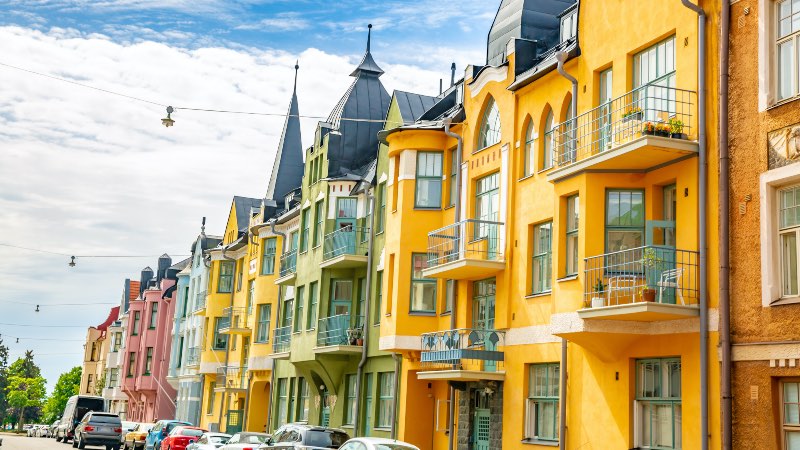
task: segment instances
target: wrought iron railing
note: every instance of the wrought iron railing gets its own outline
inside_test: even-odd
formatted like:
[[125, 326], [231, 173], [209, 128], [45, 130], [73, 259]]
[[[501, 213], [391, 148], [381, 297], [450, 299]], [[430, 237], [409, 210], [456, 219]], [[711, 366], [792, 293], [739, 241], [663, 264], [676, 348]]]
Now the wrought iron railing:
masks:
[[699, 284], [698, 273], [698, 252], [651, 245], [609, 253], [585, 259], [584, 294], [584, 308], [597, 307], [644, 302], [655, 302], [669, 304], [694, 305], [698, 303]]
[[696, 106], [696, 92], [650, 84], [638, 88], [593, 109], [555, 126], [552, 133], [544, 137], [552, 139], [552, 164], [557, 167], [564, 167], [604, 151], [612, 149], [647, 134], [651, 134], [678, 139], [691, 139], [694, 133], [693, 112]]
[[217, 377], [216, 384], [217, 388], [232, 389], [240, 390], [247, 389], [248, 385], [247, 374], [247, 366], [238, 367], [224, 366], [217, 369]]
[[456, 329], [426, 333], [421, 336], [421, 365], [426, 370], [468, 370], [492, 372], [504, 369], [504, 355], [505, 335], [504, 331], [467, 328]]
[[291, 341], [292, 327], [290, 326], [284, 326], [286, 327], [275, 328], [273, 332], [273, 353], [283, 353], [289, 351]]
[[504, 261], [504, 223], [475, 219], [467, 219], [428, 233], [428, 268], [464, 259], [475, 259], [491, 261]]
[[360, 340], [363, 339], [364, 321], [363, 316], [352, 316], [349, 314], [342, 314], [319, 319], [317, 331], [317, 346], [321, 347], [337, 345], [359, 345]]
[[239, 329], [248, 328], [248, 309], [244, 307], [226, 307], [223, 311], [223, 315], [228, 318], [228, 327], [221, 326], [221, 328], [235, 329]]
[[297, 250], [290, 250], [282, 254], [280, 258], [280, 269], [279, 276], [282, 277], [290, 275], [296, 273]]
[[189, 366], [194, 366], [198, 365], [200, 361], [200, 357], [201, 349], [198, 347], [192, 347], [187, 349], [186, 356], [186, 364]]
[[365, 227], [346, 226], [324, 236], [323, 249], [323, 261], [328, 260], [343, 255], [365, 255], [368, 250], [368, 242], [363, 241], [362, 236], [369, 233], [369, 228]]
[[195, 302], [193, 311], [196, 312], [205, 309], [206, 305], [207, 291], [203, 290], [195, 294]]

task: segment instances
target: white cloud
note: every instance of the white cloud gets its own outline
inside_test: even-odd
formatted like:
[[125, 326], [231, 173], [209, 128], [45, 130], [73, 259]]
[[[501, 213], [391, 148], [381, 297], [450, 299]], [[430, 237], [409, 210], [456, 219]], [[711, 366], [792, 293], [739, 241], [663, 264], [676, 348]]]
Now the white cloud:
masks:
[[[177, 111], [173, 129], [160, 126], [163, 108], [0, 67], [0, 241], [76, 254], [154, 255], [143, 259], [79, 259], [77, 268], [67, 268], [67, 258], [0, 248], [0, 287], [5, 299], [44, 304], [83, 301], [117, 301], [125, 277], [138, 278], [138, 271], [162, 252], [185, 253], [199, 230], [201, 216], [208, 216], [208, 232], [222, 233], [232, 195], [263, 196], [284, 118]], [[352, 80], [348, 75], [360, 55], [338, 56], [311, 48], [297, 54], [274, 50], [210, 47], [187, 49], [149, 41], [122, 44], [105, 35], [87, 35], [73, 29], [55, 29], [45, 32], [17, 27], [0, 27], [0, 40], [3, 44], [2, 62], [170, 105], [284, 113], [287, 108], [292, 86], [294, 60], [300, 59], [298, 90], [301, 114], [326, 116]], [[107, 316], [107, 308], [62, 309], [46, 308], [37, 315], [28, 307], [0, 301], [0, 317], [19, 323], [97, 325]], [[383, 79], [387, 87], [433, 94], [442, 75], [413, 65], [391, 63], [377, 50], [375, 54], [387, 73]], [[79, 363], [80, 357], [65, 356], [80, 350], [75, 342], [24, 341], [10, 346], [15, 353], [31, 347], [42, 353], [64, 353], [63, 357], [41, 358], [45, 374], [53, 381], [59, 372]], [[81, 339], [86, 331], [79, 328], [18, 330], [0, 327], [2, 334]], [[302, 121], [304, 143], [310, 146], [316, 121]]]
[[240, 30], [255, 30], [267, 32], [279, 32], [304, 30], [311, 27], [311, 22], [297, 13], [290, 12], [277, 14], [273, 17], [264, 18], [255, 23], [243, 24], [234, 27]]

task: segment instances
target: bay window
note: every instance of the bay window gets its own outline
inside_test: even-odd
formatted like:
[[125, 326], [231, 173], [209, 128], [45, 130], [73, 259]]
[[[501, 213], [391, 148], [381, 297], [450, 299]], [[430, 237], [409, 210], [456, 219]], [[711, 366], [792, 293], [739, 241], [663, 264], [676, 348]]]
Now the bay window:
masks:
[[442, 194], [442, 152], [418, 152], [417, 157], [415, 199], [415, 207], [419, 208], [436, 209], [441, 208]]

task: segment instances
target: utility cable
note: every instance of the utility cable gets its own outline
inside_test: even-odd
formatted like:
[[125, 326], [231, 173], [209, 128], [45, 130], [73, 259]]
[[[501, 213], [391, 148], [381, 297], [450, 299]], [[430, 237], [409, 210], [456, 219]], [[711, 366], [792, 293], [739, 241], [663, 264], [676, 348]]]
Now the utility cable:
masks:
[[[71, 254], [53, 251], [21, 246], [13, 244], [4, 243], [0, 243], [0, 247], [5, 247], [30, 251], [61, 256], [70, 257], [74, 256], [76, 258], [157, 258], [162, 255], [91, 255]], [[170, 256], [181, 257], [187, 257], [192, 255], [184, 254], [173, 254]]]

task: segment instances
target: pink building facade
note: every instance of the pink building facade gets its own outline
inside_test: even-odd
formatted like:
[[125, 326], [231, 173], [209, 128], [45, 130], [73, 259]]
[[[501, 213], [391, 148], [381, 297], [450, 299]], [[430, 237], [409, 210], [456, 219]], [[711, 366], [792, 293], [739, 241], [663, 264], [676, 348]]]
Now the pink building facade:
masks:
[[128, 411], [127, 420], [143, 422], [174, 418], [177, 392], [167, 381], [171, 344], [171, 331], [173, 324], [175, 306], [177, 274], [187, 264], [188, 260], [172, 265], [169, 256], [163, 254], [158, 261], [158, 268], [155, 273], [148, 267], [143, 270], [140, 285], [140, 294], [137, 299], [131, 302], [128, 313], [128, 324], [125, 334], [125, 352], [122, 362], [121, 380], [122, 389], [128, 398]]

